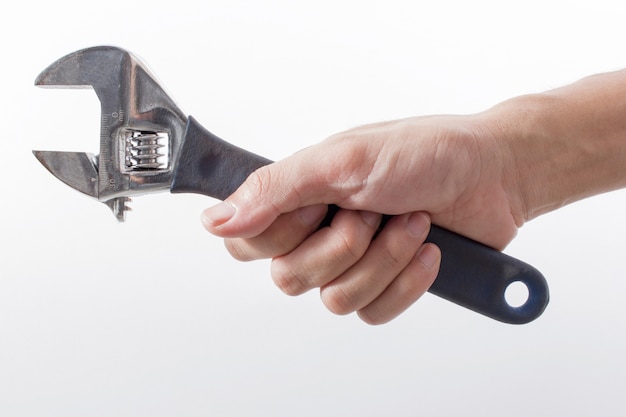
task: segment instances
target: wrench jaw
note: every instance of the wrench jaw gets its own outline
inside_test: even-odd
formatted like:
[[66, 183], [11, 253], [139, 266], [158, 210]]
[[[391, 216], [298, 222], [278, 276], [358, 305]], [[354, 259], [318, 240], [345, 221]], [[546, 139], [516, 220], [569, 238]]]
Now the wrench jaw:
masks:
[[98, 172], [95, 163], [95, 155], [81, 152], [34, 151], [33, 153], [43, 166], [51, 172], [56, 177], [60, 180], [76, 190], [93, 198], [98, 198], [97, 182], [98, 180]]
[[130, 54], [118, 48], [112, 47], [96, 47], [81, 50], [71, 53], [57, 60], [40, 73], [35, 81], [35, 85], [50, 88], [94, 88], [101, 100], [115, 90], [115, 84], [120, 81], [124, 81], [124, 69], [131, 58]]
[[130, 196], [169, 190], [182, 144], [188, 119], [168, 95], [148, 69], [139, 59], [127, 51], [116, 47], [100, 46], [77, 51], [59, 59], [43, 71], [36, 79], [35, 85], [48, 88], [93, 88], [101, 104], [100, 153], [93, 158], [90, 154], [73, 152], [34, 151], [35, 155], [45, 167], [64, 183], [106, 204], [119, 221], [124, 221]]

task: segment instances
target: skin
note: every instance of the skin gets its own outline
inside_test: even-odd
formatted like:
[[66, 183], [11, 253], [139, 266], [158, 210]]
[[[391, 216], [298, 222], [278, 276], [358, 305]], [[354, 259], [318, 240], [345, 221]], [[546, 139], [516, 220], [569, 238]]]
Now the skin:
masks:
[[[242, 261], [271, 258], [271, 278], [284, 293], [295, 296], [319, 287], [323, 304], [335, 314], [356, 313], [369, 324], [384, 324], [404, 311], [430, 287], [438, 272], [441, 254], [435, 244], [424, 244], [431, 222], [501, 250], [512, 240], [524, 222], [580, 199], [626, 186], [626, 70], [591, 76], [559, 89], [510, 99], [478, 114], [425, 116], [368, 125], [339, 133], [288, 158], [257, 170], [224, 202], [206, 210], [201, 219], [206, 230], [223, 238], [230, 255]], [[342, 207], [329, 227], [318, 229], [330, 203]], [[395, 215], [375, 237], [381, 218], [380, 213]]]

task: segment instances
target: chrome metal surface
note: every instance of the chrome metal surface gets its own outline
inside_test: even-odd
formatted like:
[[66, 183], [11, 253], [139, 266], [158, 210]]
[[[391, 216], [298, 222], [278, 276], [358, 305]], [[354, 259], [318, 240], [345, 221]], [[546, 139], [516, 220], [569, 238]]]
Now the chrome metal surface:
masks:
[[98, 155], [76, 152], [32, 151], [42, 164], [61, 181], [109, 206], [118, 220], [123, 221], [130, 196], [169, 190], [188, 118], [170, 98], [144, 64], [136, 57], [127, 51], [116, 47], [100, 46], [74, 52], [53, 63], [37, 77], [35, 84], [40, 87], [63, 88], [93, 88], [101, 103], [101, 119], [100, 150]]

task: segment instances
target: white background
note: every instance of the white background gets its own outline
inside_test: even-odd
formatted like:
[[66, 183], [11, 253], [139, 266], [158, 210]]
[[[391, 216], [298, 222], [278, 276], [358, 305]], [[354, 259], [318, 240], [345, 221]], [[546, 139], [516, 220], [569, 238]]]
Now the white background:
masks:
[[339, 131], [365, 123], [430, 113], [473, 113], [510, 97], [567, 84], [587, 75], [626, 66], [626, 15], [619, 1], [366, 1], [256, 1], [96, 2], [62, 1], [14, 2], [0, 14], [0, 41], [2, 45], [1, 141], [0, 364], [0, 416], [455, 416], [548, 416], [623, 415], [626, 409], [623, 382], [626, 377], [626, 326], [624, 246], [626, 193], [617, 192], [580, 202], [527, 224], [506, 252], [538, 267], [549, 280], [552, 301], [542, 318], [524, 327], [501, 324], [427, 294], [405, 314], [387, 325], [371, 328], [353, 316], [339, 317], [325, 311], [315, 291], [293, 299], [282, 294], [271, 282], [267, 262], [241, 264], [230, 259], [220, 240], [203, 231], [199, 221], [200, 212], [215, 201], [203, 196], [163, 194], [136, 198], [127, 222], [119, 225], [106, 207], [68, 188], [48, 173], [31, 154], [32, 148], [98, 152], [99, 102], [90, 90], [43, 90], [32, 86], [37, 74], [60, 56], [87, 46], [110, 44], [130, 49], [146, 61], [184, 111], [224, 139], [275, 160]]

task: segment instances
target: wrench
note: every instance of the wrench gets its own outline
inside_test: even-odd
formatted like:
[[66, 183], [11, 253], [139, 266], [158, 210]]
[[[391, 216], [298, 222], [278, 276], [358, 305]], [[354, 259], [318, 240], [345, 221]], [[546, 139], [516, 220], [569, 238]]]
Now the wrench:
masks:
[[[37, 159], [57, 178], [71, 187], [106, 204], [119, 221], [124, 221], [131, 196], [164, 191], [175, 193], [198, 193], [223, 200], [236, 190], [249, 174], [272, 161], [235, 146], [219, 138], [201, 126], [193, 117], [187, 116], [181, 111], [139, 59], [124, 49], [108, 46], [99, 46], [73, 52], [54, 62], [37, 77], [35, 84], [42, 87], [73, 88], [93, 88], [101, 104], [100, 151], [98, 155], [80, 152], [32, 151]], [[502, 322], [514, 324], [528, 323], [541, 315], [549, 302], [549, 293], [546, 280], [540, 272], [528, 264], [467, 238], [433, 225], [427, 239], [441, 248], [442, 258], [439, 274], [428, 291], [445, 299]], [[505, 293], [510, 284], [521, 282], [528, 289], [528, 299], [520, 306], [512, 306], [506, 301]], [[326, 227], [338, 207], [332, 205], [322, 227]]]

